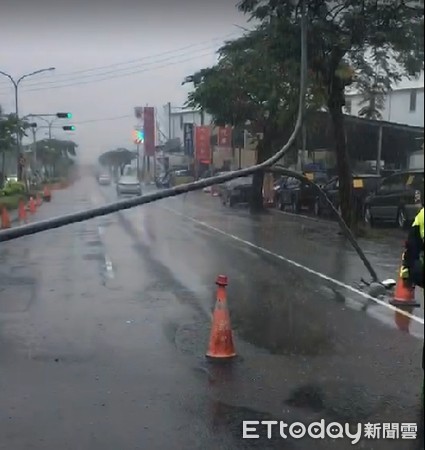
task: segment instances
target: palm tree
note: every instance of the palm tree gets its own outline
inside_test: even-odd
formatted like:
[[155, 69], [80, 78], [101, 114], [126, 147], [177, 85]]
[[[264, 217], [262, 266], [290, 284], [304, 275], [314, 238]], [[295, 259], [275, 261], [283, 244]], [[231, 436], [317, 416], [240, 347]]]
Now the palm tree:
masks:
[[16, 139], [14, 135], [16, 121], [12, 115], [3, 115], [1, 105], [0, 108], [0, 145], [1, 159], [0, 182], [0, 188], [4, 187], [5, 178], [6, 174], [6, 154], [12, 151], [16, 143]]
[[381, 83], [376, 80], [373, 84], [363, 83], [365, 84], [360, 83], [360, 92], [362, 95], [362, 99], [359, 106], [363, 106], [359, 112], [359, 116], [371, 120], [382, 120], [382, 116], [381, 112], [385, 106], [385, 99], [388, 91], [388, 87]]
[[60, 172], [65, 172], [73, 163], [73, 159], [76, 155], [77, 144], [72, 141], [68, 141], [53, 139], [45, 139], [43, 140], [37, 141], [36, 146], [37, 158], [39, 162], [41, 162], [45, 172], [49, 175], [54, 177], [60, 175]]
[[19, 131], [20, 137], [26, 136], [26, 131], [30, 126], [28, 121], [17, 118], [15, 114], [4, 115], [0, 104], [0, 145], [1, 159], [0, 182], [0, 187], [3, 187], [6, 173], [6, 159], [7, 153], [11, 153], [15, 150], [17, 142], [17, 128]]

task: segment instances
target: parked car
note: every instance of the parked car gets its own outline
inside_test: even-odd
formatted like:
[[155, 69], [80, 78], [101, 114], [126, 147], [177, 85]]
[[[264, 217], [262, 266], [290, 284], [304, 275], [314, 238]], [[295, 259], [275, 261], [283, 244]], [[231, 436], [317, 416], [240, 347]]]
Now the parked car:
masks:
[[[366, 198], [370, 193], [375, 191], [381, 180], [380, 175], [374, 174], [353, 174], [352, 179], [353, 185], [352, 189], [355, 205], [358, 209], [360, 215], [362, 214]], [[334, 207], [340, 212], [339, 183], [339, 177], [335, 176], [326, 184], [322, 188], [324, 192], [331, 201]], [[332, 216], [333, 212], [331, 208], [324, 198], [320, 196], [317, 196], [315, 201], [314, 212], [316, 216]]]
[[193, 182], [195, 178], [194, 177], [190, 170], [186, 169], [181, 169], [183, 170], [176, 170], [171, 173], [171, 182], [172, 186], [176, 186]]
[[106, 173], [102, 174], [101, 173], [98, 177], [98, 183], [101, 185], [110, 185], [112, 180], [110, 175]]
[[117, 183], [116, 190], [118, 196], [125, 195], [142, 195], [142, 188], [141, 184], [136, 175], [128, 174], [129, 175], [124, 175], [119, 178]]
[[424, 169], [420, 170], [414, 170], [404, 171], [384, 178], [378, 189], [368, 197], [365, 203], [364, 216], [365, 223], [372, 225], [377, 222], [384, 222], [396, 224], [400, 228], [405, 228], [411, 224], [419, 210], [423, 206], [424, 190]]
[[169, 170], [163, 175], [161, 179], [155, 181], [158, 188], [168, 188], [179, 185], [189, 183], [194, 181], [194, 177], [190, 170], [182, 168], [177, 168], [179, 169], [174, 168], [174, 169]]
[[231, 207], [239, 203], [249, 203], [251, 195], [252, 189], [252, 185], [253, 175], [242, 177], [226, 182], [221, 185], [221, 196], [222, 204]]
[[[310, 184], [293, 177], [287, 177], [284, 182], [283, 180], [275, 192], [276, 198], [276, 207], [284, 211], [289, 205], [292, 213], [299, 213], [302, 209], [306, 208], [313, 211], [317, 195], [317, 190]], [[325, 172], [316, 172], [312, 173], [305, 173], [304, 175], [310, 180], [321, 186], [327, 181], [328, 178]]]

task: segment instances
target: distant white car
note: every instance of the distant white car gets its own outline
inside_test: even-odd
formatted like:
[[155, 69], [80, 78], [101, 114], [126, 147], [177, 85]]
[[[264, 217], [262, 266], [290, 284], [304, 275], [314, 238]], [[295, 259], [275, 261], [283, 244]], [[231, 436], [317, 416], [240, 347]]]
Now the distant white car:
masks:
[[123, 195], [142, 195], [142, 187], [140, 182], [135, 175], [125, 175], [120, 177], [117, 183], [116, 191], [118, 196]]
[[111, 176], [108, 174], [100, 174], [98, 178], [98, 183], [101, 185], [110, 185], [111, 183]]

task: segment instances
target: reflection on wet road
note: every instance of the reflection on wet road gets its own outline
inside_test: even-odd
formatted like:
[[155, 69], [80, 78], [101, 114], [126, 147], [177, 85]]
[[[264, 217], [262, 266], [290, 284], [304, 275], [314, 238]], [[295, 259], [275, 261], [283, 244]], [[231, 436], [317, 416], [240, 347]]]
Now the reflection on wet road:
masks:
[[[0, 433], [0, 449], [103, 449], [279, 449], [337, 449], [354, 448], [348, 439], [311, 440], [279, 437], [242, 440], [242, 421], [280, 420], [307, 424], [322, 419], [344, 423], [417, 422], [422, 371], [420, 365], [424, 325], [412, 319], [407, 325], [409, 332], [401, 332], [396, 326], [394, 312], [345, 288], [365, 274], [362, 266], [339, 236], [285, 217], [251, 217], [244, 211], [225, 211], [210, 198], [196, 194], [168, 200], [3, 244], [0, 259], [0, 339], [2, 403]], [[229, 368], [208, 364], [204, 358], [210, 327], [210, 316], [214, 302], [215, 276], [223, 272], [229, 277], [228, 299], [239, 357]], [[115, 198], [113, 188], [100, 188], [89, 178], [69, 190], [55, 193], [54, 201], [39, 211], [40, 218], [102, 204]], [[368, 440], [357, 444], [358, 449], [412, 449], [411, 440]], [[374, 262], [393, 258], [383, 244]], [[380, 275], [392, 277], [381, 264]]]

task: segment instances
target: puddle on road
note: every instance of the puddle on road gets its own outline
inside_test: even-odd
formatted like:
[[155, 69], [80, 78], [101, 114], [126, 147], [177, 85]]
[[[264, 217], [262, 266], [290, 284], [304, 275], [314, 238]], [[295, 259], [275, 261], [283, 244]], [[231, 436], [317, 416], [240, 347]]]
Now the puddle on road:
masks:
[[[234, 280], [229, 289], [229, 298], [237, 298], [238, 302], [232, 302], [230, 306], [233, 327], [234, 331], [246, 341], [256, 346], [267, 350], [273, 354], [284, 355], [317, 356], [335, 353], [335, 346], [333, 335], [333, 325], [325, 310], [318, 308], [314, 298], [318, 294], [314, 293], [306, 294], [306, 286], [294, 280], [287, 280], [291, 290], [282, 290], [281, 280], [254, 280], [246, 278], [239, 280]], [[307, 320], [310, 315], [314, 320]]]
[[16, 276], [1, 273], [1, 279], [2, 285], [11, 286], [32, 286], [36, 284], [36, 280], [34, 277]]
[[90, 254], [91, 253], [83, 255], [83, 259], [85, 260], [94, 261], [103, 261], [104, 259], [104, 257], [102, 253], [94, 253]]
[[[335, 421], [355, 423], [367, 420], [381, 409], [384, 403], [384, 399], [377, 394], [372, 392], [368, 392], [367, 386], [357, 385], [341, 382], [337, 382], [326, 384], [310, 384], [298, 387], [293, 391], [285, 403], [296, 408], [305, 409], [315, 413], [320, 413], [325, 415]], [[387, 398], [385, 402], [391, 401]]]
[[102, 244], [103, 243], [99, 240], [89, 240], [91, 241], [86, 241], [85, 240], [84, 245], [91, 247], [101, 246]]

